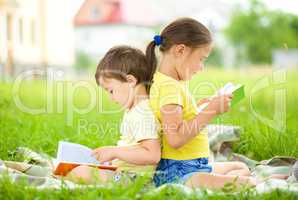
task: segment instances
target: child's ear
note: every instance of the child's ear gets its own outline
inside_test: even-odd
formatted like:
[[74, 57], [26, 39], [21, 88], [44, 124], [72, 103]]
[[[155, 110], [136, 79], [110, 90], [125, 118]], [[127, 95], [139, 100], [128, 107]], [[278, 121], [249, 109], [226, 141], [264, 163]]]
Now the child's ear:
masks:
[[175, 57], [179, 57], [183, 56], [186, 52], [187, 51], [187, 47], [183, 44], [177, 44], [179, 45], [175, 45], [173, 50], [174, 52]]
[[132, 87], [136, 86], [138, 81], [137, 80], [135, 76], [128, 74], [130, 75], [126, 75], [126, 80]]

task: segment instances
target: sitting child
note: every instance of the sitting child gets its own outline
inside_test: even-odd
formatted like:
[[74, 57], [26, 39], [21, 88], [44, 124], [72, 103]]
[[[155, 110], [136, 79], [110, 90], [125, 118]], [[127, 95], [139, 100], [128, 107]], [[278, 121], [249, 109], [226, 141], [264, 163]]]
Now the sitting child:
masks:
[[149, 105], [148, 94], [148, 87], [144, 84], [148, 82], [147, 68], [148, 68], [145, 56], [141, 51], [127, 46], [120, 46], [110, 49], [99, 63], [95, 76], [97, 84], [103, 87], [109, 93], [111, 100], [120, 104], [120, 106], [126, 109], [121, 126], [121, 138], [118, 142], [118, 146], [111, 146], [99, 147], [93, 151], [93, 156], [101, 162], [111, 162], [118, 167], [116, 172], [109, 170], [101, 170], [87, 166], [79, 166], [75, 168], [66, 176], [73, 181], [84, 181], [85, 183], [106, 182], [111, 179], [118, 180], [121, 176], [122, 172], [134, 173], [139, 172], [154, 172], [155, 168], [159, 161], [161, 156], [161, 149], [158, 132], [159, 132], [159, 124], [152, 111]]

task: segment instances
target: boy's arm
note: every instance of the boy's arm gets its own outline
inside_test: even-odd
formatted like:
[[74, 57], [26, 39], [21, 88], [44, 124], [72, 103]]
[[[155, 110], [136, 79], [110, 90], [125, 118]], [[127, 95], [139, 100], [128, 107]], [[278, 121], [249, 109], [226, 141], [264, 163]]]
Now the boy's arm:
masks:
[[153, 165], [158, 163], [160, 159], [161, 155], [161, 150], [160, 143], [159, 139], [145, 139], [147, 140], [142, 140], [139, 145], [129, 146], [123, 146], [103, 147], [95, 149], [93, 152], [94, 157], [98, 159], [101, 162], [111, 161], [112, 160], [118, 158], [116, 159], [122, 160], [129, 163], [139, 165]]
[[122, 147], [117, 147], [116, 154], [116, 158], [125, 161], [129, 163], [140, 165], [152, 164], [156, 164], [160, 161], [161, 153], [161, 148], [159, 139], [149, 139], [141, 141], [139, 145]]

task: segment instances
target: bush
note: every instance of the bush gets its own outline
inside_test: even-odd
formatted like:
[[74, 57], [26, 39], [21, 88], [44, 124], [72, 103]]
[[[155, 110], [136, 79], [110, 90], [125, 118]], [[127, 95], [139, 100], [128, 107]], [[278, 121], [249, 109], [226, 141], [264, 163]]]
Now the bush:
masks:
[[246, 10], [236, 9], [232, 16], [230, 23], [225, 32], [226, 36], [237, 49], [237, 53], [243, 50], [249, 60], [253, 63], [257, 64], [268, 63], [270, 64], [272, 60], [272, 49], [289, 48], [298, 48], [298, 42], [297, 38], [298, 32], [298, 16], [280, 11], [271, 11], [267, 10], [263, 3], [255, 0], [251, 2], [250, 9]]

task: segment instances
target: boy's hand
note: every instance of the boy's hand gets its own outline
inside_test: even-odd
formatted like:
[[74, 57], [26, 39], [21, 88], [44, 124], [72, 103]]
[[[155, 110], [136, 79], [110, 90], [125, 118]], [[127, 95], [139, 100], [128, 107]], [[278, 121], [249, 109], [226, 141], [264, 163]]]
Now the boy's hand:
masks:
[[116, 159], [116, 153], [117, 147], [111, 146], [105, 146], [107, 147], [102, 147], [94, 149], [92, 153], [92, 156], [96, 158], [98, 161], [102, 163], [103, 162], [108, 162], [113, 160]]
[[216, 112], [216, 114], [219, 114], [227, 112], [230, 108], [230, 104], [233, 97], [232, 93], [227, 95], [221, 95], [213, 97], [210, 101], [209, 106], [208, 104], [209, 109]]

